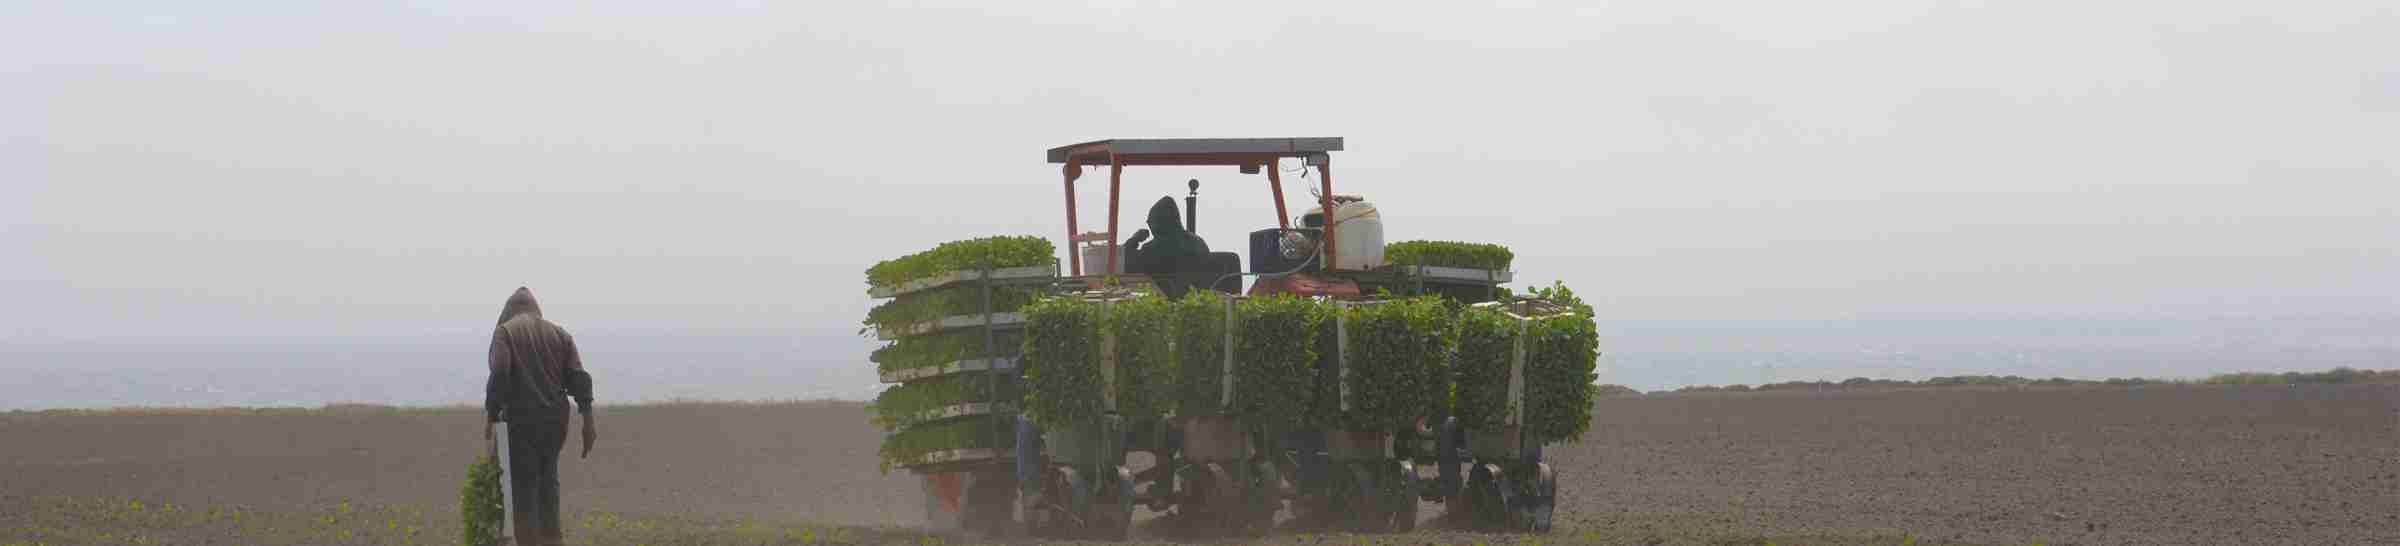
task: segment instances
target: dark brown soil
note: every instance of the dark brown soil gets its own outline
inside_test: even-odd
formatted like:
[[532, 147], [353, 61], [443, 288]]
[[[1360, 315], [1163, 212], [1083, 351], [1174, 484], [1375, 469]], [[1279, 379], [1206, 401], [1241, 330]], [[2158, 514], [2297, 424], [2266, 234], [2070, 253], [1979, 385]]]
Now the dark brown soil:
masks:
[[1605, 399], [1598, 407], [1595, 429], [1582, 443], [1554, 452], [1576, 496], [1563, 502], [1577, 513], [1725, 513], [1748, 529], [1776, 535], [1819, 530], [1892, 529], [1947, 541], [2008, 544], [2400, 544], [2400, 385], [2306, 386], [2171, 386], [2127, 389], [1933, 390], [1857, 393], [1773, 393], [1684, 395]]
[[[1777, 543], [1845, 543], [1844, 537], [1916, 535], [1921, 543], [2052, 544], [2400, 544], [2400, 387], [2387, 386], [2282, 386], [1662, 395], [1605, 399], [1598, 405], [1594, 431], [1579, 444], [1552, 447], [1549, 458], [1563, 476], [1559, 541], [1707, 543], [1741, 537], [1787, 537]], [[341, 501], [415, 505], [452, 514], [464, 465], [480, 448], [478, 416], [473, 411], [360, 409], [253, 415], [0, 413], [0, 507], [43, 497], [126, 497], [187, 504], [304, 510]], [[917, 525], [923, 506], [914, 477], [875, 471], [878, 435], [857, 403], [671, 405], [603, 408], [601, 445], [590, 460], [567, 459], [563, 475], [569, 509], [651, 514], [739, 514], [850, 525]]]
[[[418, 505], [454, 513], [461, 477], [482, 448], [480, 414], [471, 410], [378, 412], [369, 410], [262, 416], [27, 415], [0, 416], [0, 496], [120, 496], [191, 505], [242, 504], [268, 510], [320, 508], [341, 500]], [[878, 474], [875, 454], [880, 435], [857, 403], [799, 403], [791, 404], [710, 404], [603, 407], [596, 420], [602, 438], [589, 459], [577, 460], [572, 438], [560, 470], [567, 508], [635, 513], [731, 513], [860, 525], [911, 524], [922, 520], [923, 503], [914, 478], [902, 472]]]

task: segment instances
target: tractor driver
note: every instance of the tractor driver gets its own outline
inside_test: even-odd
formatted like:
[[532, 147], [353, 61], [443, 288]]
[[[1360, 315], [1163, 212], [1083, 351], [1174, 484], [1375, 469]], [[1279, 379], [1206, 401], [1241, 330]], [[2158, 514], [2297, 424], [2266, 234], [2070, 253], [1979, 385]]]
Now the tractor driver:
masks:
[[1147, 229], [1137, 230], [1122, 246], [1129, 264], [1124, 270], [1129, 273], [1163, 276], [1177, 272], [1177, 263], [1192, 257], [1207, 257], [1210, 252], [1204, 239], [1184, 229], [1176, 203], [1172, 197], [1162, 197], [1151, 207], [1147, 221]]

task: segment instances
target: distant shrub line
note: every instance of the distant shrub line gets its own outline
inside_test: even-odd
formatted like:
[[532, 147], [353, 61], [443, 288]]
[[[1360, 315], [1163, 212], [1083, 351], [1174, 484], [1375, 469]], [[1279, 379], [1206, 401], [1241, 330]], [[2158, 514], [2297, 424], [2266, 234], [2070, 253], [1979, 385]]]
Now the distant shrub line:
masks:
[[1971, 375], [1936, 377], [1918, 381], [1875, 379], [1856, 377], [1837, 382], [1825, 381], [1790, 381], [1753, 386], [1744, 384], [1689, 386], [1670, 391], [1678, 393], [1703, 392], [1760, 392], [1783, 391], [1868, 390], [1910, 388], [1983, 387], [2061, 387], [2094, 386], [2122, 387], [2152, 385], [2251, 385], [2326, 384], [2400, 384], [2400, 370], [2364, 370], [2341, 367], [2321, 372], [2244, 372], [2214, 375], [2204, 379], [2111, 378], [2100, 380], [2087, 380], [2056, 377], [2041, 379], [2016, 376]]

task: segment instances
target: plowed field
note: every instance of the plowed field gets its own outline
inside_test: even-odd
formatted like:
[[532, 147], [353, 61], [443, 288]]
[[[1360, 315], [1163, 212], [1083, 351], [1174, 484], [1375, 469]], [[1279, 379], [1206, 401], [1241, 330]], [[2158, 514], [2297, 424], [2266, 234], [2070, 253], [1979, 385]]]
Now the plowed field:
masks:
[[[1553, 447], [1548, 457], [1562, 474], [1560, 526], [1548, 542], [1850, 544], [1914, 539], [1920, 544], [2400, 544], [2400, 387], [2363, 385], [1702, 394], [1612, 398], [1600, 402], [1594, 431], [1580, 443]], [[332, 513], [358, 509], [421, 514], [428, 542], [454, 541], [458, 479], [480, 444], [480, 418], [474, 411], [359, 408], [273, 412], [0, 413], [0, 542], [66, 536], [111, 526], [75, 503], [142, 502], [148, 514], [169, 503], [187, 511], [236, 506], [258, 513]], [[859, 404], [826, 403], [605, 406], [599, 416], [603, 442], [592, 458], [564, 464], [565, 502], [586, 528], [602, 518], [770, 521], [789, 543], [797, 522], [864, 527], [911, 526], [923, 519], [918, 484], [907, 474], [878, 475], [874, 455], [879, 436]], [[167, 543], [247, 543], [234, 527], [128, 519], [126, 524]], [[1409, 542], [1505, 541], [1511, 538], [1436, 530], [1396, 538]], [[397, 535], [351, 536], [338, 542], [384, 542]]]

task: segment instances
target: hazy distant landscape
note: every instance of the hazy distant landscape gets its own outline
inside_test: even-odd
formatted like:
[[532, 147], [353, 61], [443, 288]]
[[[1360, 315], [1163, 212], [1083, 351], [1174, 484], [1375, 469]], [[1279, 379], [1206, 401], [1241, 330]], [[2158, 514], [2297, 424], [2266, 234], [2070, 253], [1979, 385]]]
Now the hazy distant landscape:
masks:
[[[2103, 319], [1771, 321], [1602, 321], [1602, 381], [1654, 392], [1692, 385], [1752, 384], [1859, 377], [1908, 380], [1951, 375], [2012, 375], [2098, 379], [2113, 377], [2193, 378], [2236, 371], [2318, 371], [2344, 366], [2366, 369], [2400, 369], [2400, 318], [2322, 318], [2151, 320]], [[420, 337], [267, 339], [18, 343], [0, 349], [0, 367], [16, 379], [0, 386], [0, 410], [134, 406], [313, 406], [350, 402], [399, 405], [437, 405], [479, 402], [485, 337], [450, 333]], [[718, 331], [697, 332], [579, 331], [590, 366], [599, 374], [604, 401], [869, 399], [880, 389], [865, 356], [878, 342], [843, 331]]]

